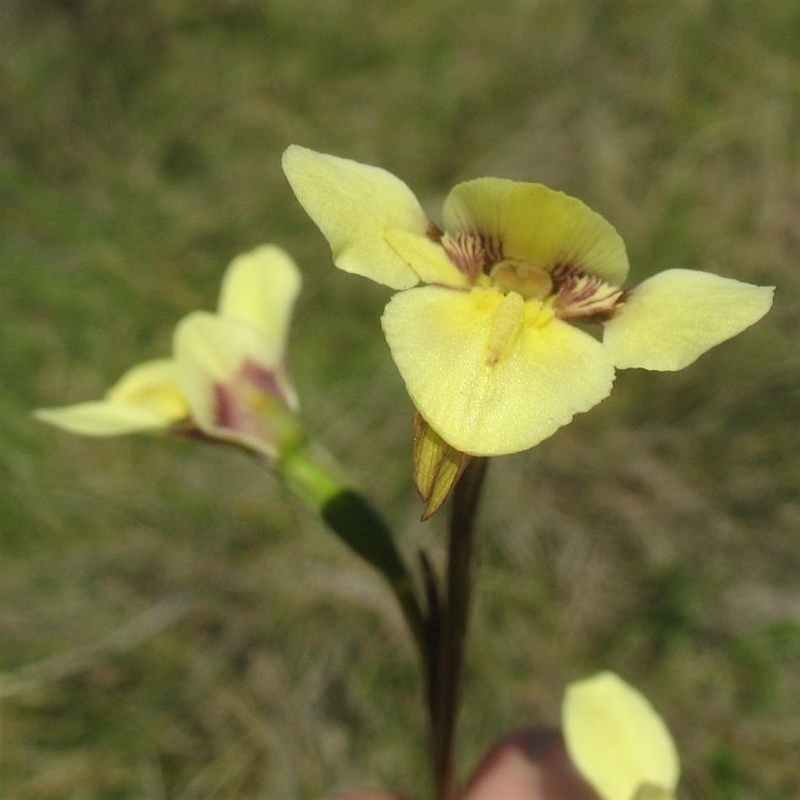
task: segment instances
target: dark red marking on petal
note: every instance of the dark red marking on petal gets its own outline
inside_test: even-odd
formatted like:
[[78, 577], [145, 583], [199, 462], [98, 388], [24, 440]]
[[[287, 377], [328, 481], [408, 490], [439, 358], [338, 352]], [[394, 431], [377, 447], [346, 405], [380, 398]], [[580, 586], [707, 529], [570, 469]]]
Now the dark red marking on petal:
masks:
[[428, 227], [426, 231], [426, 235], [429, 239], [435, 243], [439, 244], [444, 232], [434, 223], [429, 221]]
[[574, 319], [592, 322], [605, 322], [613, 316], [620, 304], [624, 295], [622, 290], [598, 277], [581, 271], [564, 264], [557, 264], [551, 272], [556, 297], [555, 310], [560, 319]]
[[260, 364], [251, 360], [246, 360], [243, 365], [241, 372], [242, 377], [248, 382], [259, 389], [276, 397], [283, 399], [283, 394], [280, 388], [275, 371], [267, 368]]
[[214, 383], [213, 388], [215, 400], [214, 409], [214, 420], [216, 425], [222, 428], [227, 428], [237, 430], [242, 428], [246, 418], [241, 406], [237, 401], [236, 393], [231, 386], [221, 383]]
[[460, 232], [453, 235], [444, 234], [442, 238], [441, 243], [453, 264], [474, 283], [477, 277], [482, 273], [489, 262], [481, 237], [472, 233]]

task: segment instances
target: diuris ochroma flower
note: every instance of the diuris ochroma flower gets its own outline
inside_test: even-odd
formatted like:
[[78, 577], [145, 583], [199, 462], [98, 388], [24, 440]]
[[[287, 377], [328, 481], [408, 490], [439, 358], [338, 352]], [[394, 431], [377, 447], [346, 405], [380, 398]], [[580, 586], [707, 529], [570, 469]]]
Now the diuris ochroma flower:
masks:
[[[283, 167], [295, 195], [330, 243], [336, 266], [398, 290], [385, 309], [381, 322], [392, 354], [416, 409], [436, 434], [457, 452], [478, 456], [512, 453], [532, 447], [609, 395], [616, 368], [640, 367], [653, 370], [677, 370], [687, 366], [708, 349], [750, 327], [770, 309], [773, 290], [693, 270], [666, 270], [631, 290], [623, 289], [629, 267], [624, 243], [612, 225], [579, 200], [537, 184], [484, 177], [456, 185], [444, 202], [441, 227], [431, 222], [407, 185], [385, 170], [293, 145], [284, 153]], [[574, 323], [597, 323], [603, 326], [602, 342]]]
[[300, 288], [300, 272], [291, 258], [277, 246], [262, 246], [233, 259], [223, 279], [217, 313], [193, 312], [180, 321], [173, 335], [173, 357], [146, 362], [130, 369], [101, 399], [60, 408], [38, 409], [36, 418], [72, 432], [92, 436], [109, 436], [142, 432], [173, 432], [195, 434], [242, 446], [274, 458], [300, 436], [297, 396], [288, 377], [285, 361], [287, 337], [292, 309]]

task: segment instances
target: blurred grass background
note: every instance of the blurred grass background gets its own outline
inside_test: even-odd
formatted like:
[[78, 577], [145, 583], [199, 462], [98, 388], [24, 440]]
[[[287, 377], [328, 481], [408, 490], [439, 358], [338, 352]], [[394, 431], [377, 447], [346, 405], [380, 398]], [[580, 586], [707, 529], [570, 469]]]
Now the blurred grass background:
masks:
[[613, 397], [533, 451], [493, 463], [482, 519], [482, 562], [460, 742], [464, 774], [502, 733], [535, 722], [556, 722], [564, 682], [602, 668], [613, 668], [647, 693], [669, 722], [684, 758], [683, 798], [787, 800], [800, 797], [800, 503], [798, 313], [800, 297], [800, 4], [789, 0], [496, 0], [492, 2], [179, 0], [3, 0], [0, 7], [0, 211], [2, 619], [2, 792], [8, 800], [82, 798], [315, 798], [331, 790], [369, 784], [419, 793], [426, 767], [418, 680], [401, 623], [383, 586], [266, 476], [235, 454], [151, 439], [83, 440], [35, 424], [28, 410], [96, 397], [132, 363], [167, 353], [173, 324], [188, 310], [213, 307], [222, 270], [235, 254], [267, 240], [289, 248], [304, 269], [305, 287], [294, 329], [292, 361], [308, 421], [401, 532], [404, 552], [439, 547], [443, 520], [422, 525], [409, 474], [411, 409], [377, 326], [387, 290], [332, 269], [328, 247], [294, 200], [280, 172], [279, 154], [290, 141], [385, 167], [405, 179], [434, 214], [450, 186], [481, 174], [541, 181], [575, 194], [612, 221], [628, 243], [635, 281], [669, 266], [696, 268], [777, 287], [775, 308], [762, 323], [679, 374], [620, 373]]

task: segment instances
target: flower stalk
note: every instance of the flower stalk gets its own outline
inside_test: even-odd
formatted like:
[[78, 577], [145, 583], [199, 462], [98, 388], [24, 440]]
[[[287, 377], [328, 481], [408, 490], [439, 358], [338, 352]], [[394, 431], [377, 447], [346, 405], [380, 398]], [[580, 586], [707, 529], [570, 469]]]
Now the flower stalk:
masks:
[[454, 753], [457, 719], [461, 693], [467, 629], [472, 598], [476, 519], [487, 465], [487, 459], [471, 459], [453, 493], [446, 571], [443, 582], [439, 580], [426, 554], [420, 554], [428, 613], [423, 612], [409, 571], [397, 549], [390, 529], [362, 495], [337, 476], [334, 469], [328, 466], [329, 456], [316, 445], [308, 444], [287, 454], [276, 465], [262, 458], [261, 464], [275, 470], [288, 489], [316, 512], [342, 541], [383, 576], [393, 591], [417, 648], [425, 676], [425, 689], [430, 728], [433, 778], [437, 800], [455, 800], [458, 792]]
[[475, 555], [475, 524], [488, 460], [479, 458], [470, 461], [454, 491], [449, 528], [449, 536], [444, 599], [432, 586], [428, 593], [429, 601], [433, 598], [439, 607], [430, 610], [429, 625], [428, 698], [434, 778], [437, 800], [455, 800], [458, 792], [454, 755], [458, 712], [460, 702], [467, 631], [474, 584], [473, 566]]

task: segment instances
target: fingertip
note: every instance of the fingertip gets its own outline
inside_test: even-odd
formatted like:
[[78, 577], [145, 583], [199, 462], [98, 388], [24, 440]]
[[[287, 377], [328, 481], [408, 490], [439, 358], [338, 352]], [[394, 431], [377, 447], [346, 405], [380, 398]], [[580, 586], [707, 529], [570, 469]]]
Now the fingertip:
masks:
[[571, 800], [598, 800], [597, 795], [577, 772], [569, 759], [561, 734], [555, 729], [531, 729], [519, 732], [499, 742], [487, 755], [476, 771], [467, 786], [463, 800], [562, 800], [567, 797]]
[[326, 796], [323, 800], [411, 800], [407, 796], [395, 793], [390, 793], [374, 790], [361, 790], [349, 791]]

